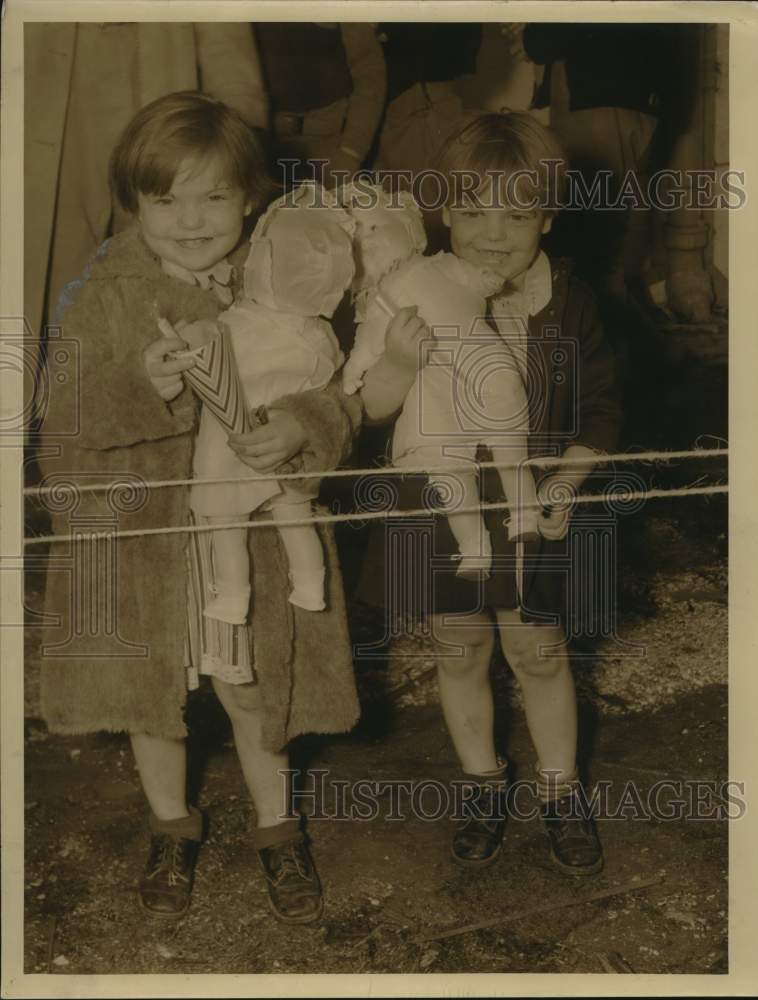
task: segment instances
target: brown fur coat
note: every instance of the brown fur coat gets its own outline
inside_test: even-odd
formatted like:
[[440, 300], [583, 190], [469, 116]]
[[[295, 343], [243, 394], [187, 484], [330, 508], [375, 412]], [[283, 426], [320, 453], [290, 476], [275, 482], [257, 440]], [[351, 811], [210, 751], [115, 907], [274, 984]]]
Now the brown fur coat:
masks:
[[[213, 292], [187, 285], [165, 274], [134, 228], [110, 240], [63, 316], [63, 336], [78, 343], [78, 372], [71, 378], [52, 346], [48, 353], [51, 390], [40, 462], [48, 482], [101, 482], [120, 477], [163, 480], [189, 478], [198, 407], [188, 388], [168, 406], [153, 389], [142, 364], [141, 351], [157, 337], [156, 314], [172, 320], [214, 317], [221, 307]], [[51, 546], [45, 610], [60, 621], [43, 632], [41, 698], [43, 715], [53, 732], [143, 731], [171, 739], [185, 736], [186, 535], [180, 533], [123, 539], [113, 543], [115, 561], [109, 563], [105, 541], [99, 561], [85, 564], [100, 580], [100, 601], [89, 587], [72, 585], [72, 545], [60, 542]], [[253, 656], [265, 713], [264, 736], [270, 749], [279, 749], [298, 733], [347, 731], [355, 724], [359, 713], [340, 573], [331, 530], [321, 531], [327, 554], [328, 611], [316, 614], [292, 607], [287, 600], [286, 559], [276, 529], [249, 532], [253, 580]], [[187, 524], [189, 513], [187, 487], [155, 489], [132, 497], [81, 493], [70, 503], [50, 498], [55, 534], [112, 529], [114, 507], [118, 530]], [[325, 390], [283, 398], [276, 407], [289, 409], [305, 427], [308, 441], [301, 458], [307, 471], [333, 468], [349, 454], [360, 418], [359, 405], [334, 384]], [[236, 253], [236, 262], [248, 252], [243, 246]]]

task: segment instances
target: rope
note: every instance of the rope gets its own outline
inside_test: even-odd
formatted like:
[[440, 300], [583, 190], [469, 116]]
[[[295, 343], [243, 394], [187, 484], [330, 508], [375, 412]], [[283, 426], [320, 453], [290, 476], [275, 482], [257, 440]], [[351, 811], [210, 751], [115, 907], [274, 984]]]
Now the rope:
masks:
[[[315, 515], [309, 518], [275, 521], [271, 519], [250, 521], [225, 522], [209, 525], [188, 525], [159, 528], [131, 529], [120, 531], [37, 536], [24, 539], [24, 547], [51, 543], [101, 539], [134, 537], [240, 529], [251, 529], [269, 527], [294, 527], [318, 523], [329, 524], [359, 521], [398, 519], [445, 514], [444, 510], [424, 508], [407, 510], [368, 511], [364, 513], [336, 515]], [[728, 486], [716, 485], [712, 486], [664, 490], [654, 489], [647, 491], [630, 491], [578, 496], [570, 504], [587, 504], [603, 502], [623, 503], [631, 501], [696, 495], [728, 494]], [[485, 510], [509, 510], [509, 502], [502, 501], [456, 508], [455, 513], [470, 513]], [[538, 502], [520, 505], [524, 509], [542, 509], [543, 505]]]
[[[202, 478], [144, 481], [134, 486], [141, 489], [173, 488], [181, 486], [276, 482], [369, 476], [402, 475], [419, 475], [433, 473], [469, 473], [475, 470], [488, 469], [509, 469], [536, 466], [547, 468], [558, 466], [565, 468], [576, 466], [599, 465], [629, 462], [666, 462], [679, 459], [702, 458], [712, 458], [728, 456], [728, 447], [690, 451], [652, 451], [631, 453], [597, 454], [587, 458], [567, 459], [547, 456], [537, 457], [518, 462], [471, 462], [467, 464], [424, 467], [401, 467], [393, 466], [263, 475], [259, 476]], [[81, 494], [106, 492], [127, 482], [117, 479], [108, 483], [83, 484], [61, 483], [56, 485], [27, 487], [23, 491], [23, 495], [40, 497], [67, 491]]]

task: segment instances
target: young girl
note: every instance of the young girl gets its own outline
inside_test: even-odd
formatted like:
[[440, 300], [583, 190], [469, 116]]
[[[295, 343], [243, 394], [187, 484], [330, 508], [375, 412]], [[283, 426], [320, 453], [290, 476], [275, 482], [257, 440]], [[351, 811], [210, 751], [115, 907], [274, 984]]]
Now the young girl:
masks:
[[[128, 731], [151, 816], [152, 843], [139, 889], [142, 906], [155, 915], [178, 918], [189, 906], [193, 870], [202, 832], [201, 813], [187, 802], [184, 708], [188, 692], [205, 672], [230, 717], [240, 762], [257, 813], [256, 845], [275, 915], [288, 922], [314, 921], [321, 911], [321, 888], [297, 821], [289, 812], [282, 770], [287, 767], [287, 741], [304, 731], [345, 731], [354, 725], [358, 710], [339, 574], [331, 534], [321, 532], [329, 571], [329, 609], [313, 616], [287, 603], [286, 564], [275, 529], [250, 530], [253, 618], [249, 627], [234, 627], [202, 618], [201, 610], [209, 581], [208, 533], [169, 533], [116, 540], [116, 564], [106, 577], [93, 579], [82, 609], [65, 573], [51, 573], [46, 605], [62, 622], [46, 646], [42, 674], [42, 710], [52, 732]], [[181, 375], [193, 362], [169, 357], [187, 345], [177, 337], [157, 336], [156, 315], [175, 323], [216, 319], [240, 285], [240, 265], [247, 256], [245, 228], [262, 209], [271, 189], [258, 141], [241, 117], [221, 103], [197, 92], [171, 94], [143, 108], [127, 128], [112, 156], [111, 181], [121, 205], [135, 218], [133, 227], [103, 244], [62, 319], [67, 336], [79, 344], [79, 379], [58, 384], [54, 351], [50, 359], [53, 394], [44, 429], [50, 449], [45, 471], [74, 483], [117, 480], [132, 485], [132, 494], [107, 494], [119, 529], [172, 528], [190, 523], [187, 488], [144, 489], [141, 482], [190, 478], [198, 406]], [[229, 440], [239, 457], [257, 473], [273, 473], [290, 459], [305, 471], [333, 468], [349, 452], [359, 416], [337, 386], [283, 398], [271, 404], [268, 424]], [[83, 634], [78, 622], [103, 596], [91, 587], [108, 588], [114, 614], [99, 632]], [[76, 518], [97, 518], [106, 508], [103, 494], [76, 495]], [[59, 511], [53, 520], [55, 533], [70, 532], [73, 524]]]
[[[454, 860], [465, 865], [488, 865], [500, 853], [507, 766], [498, 759], [493, 738], [494, 709], [488, 671], [496, 633], [522, 690], [527, 722], [537, 756], [537, 783], [552, 854], [560, 869], [571, 874], [592, 874], [602, 867], [602, 852], [593, 827], [576, 808], [576, 697], [561, 629], [555, 624], [564, 608], [563, 571], [550, 568], [549, 556], [566, 552], [559, 542], [567, 534], [568, 504], [546, 506], [538, 523], [542, 539], [527, 545], [507, 540], [500, 512], [485, 511], [494, 551], [492, 578], [477, 585], [457, 576], [452, 562], [449, 568], [439, 564], [457, 548], [443, 517], [436, 520], [433, 542], [421, 538], [416, 564], [438, 645], [438, 686], [445, 720], [467, 780], [472, 784], [471, 816], [456, 831], [452, 847]], [[526, 113], [482, 115], [454, 134], [441, 152], [441, 166], [451, 198], [443, 213], [453, 253], [463, 261], [498, 270], [504, 289], [490, 299], [490, 311], [498, 328], [512, 337], [516, 320], [528, 329], [524, 351], [529, 392], [529, 453], [586, 459], [581, 466], [556, 467], [538, 483], [541, 502], [576, 490], [593, 468], [592, 455], [614, 447], [619, 422], [612, 357], [605, 344], [589, 290], [571, 277], [564, 261], [551, 263], [540, 250], [540, 236], [550, 230], [551, 215], [540, 206], [554, 204], [562, 152], [548, 132]], [[367, 417], [377, 422], [395, 415], [416, 379], [419, 341], [430, 336], [413, 308], [405, 308], [387, 326], [385, 355], [366, 374], [362, 391]], [[456, 172], [476, 172], [481, 180], [474, 200], [456, 199]], [[424, 479], [407, 479], [403, 487], [402, 506], [422, 507]], [[480, 483], [483, 501], [502, 500], [498, 477], [485, 470]], [[514, 188], [507, 183], [519, 171], [524, 182]], [[566, 368], [575, 347], [575, 371]], [[418, 601], [421, 585], [411, 595]]]

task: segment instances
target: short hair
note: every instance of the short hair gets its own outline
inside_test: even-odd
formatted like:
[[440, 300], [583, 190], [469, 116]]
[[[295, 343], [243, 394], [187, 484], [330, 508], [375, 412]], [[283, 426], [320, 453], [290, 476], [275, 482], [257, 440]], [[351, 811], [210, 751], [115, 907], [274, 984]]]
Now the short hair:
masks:
[[[436, 166], [446, 179], [447, 204], [461, 205], [460, 194], [467, 189], [478, 193], [490, 183], [493, 175], [503, 181], [521, 171], [516, 188], [520, 201], [533, 201], [548, 214], [554, 214], [558, 209], [566, 173], [566, 155], [556, 135], [537, 121], [529, 112], [479, 113], [472, 120], [471, 113], [462, 117], [458, 128], [446, 141], [437, 154]], [[480, 183], [472, 187], [462, 176], [466, 173], [479, 175]]]
[[257, 215], [278, 190], [269, 172], [267, 158], [262, 141], [237, 111], [209, 95], [194, 90], [168, 94], [142, 107], [124, 130], [111, 156], [109, 170], [111, 188], [118, 201], [128, 213], [137, 214], [139, 194], [165, 195], [169, 192], [182, 162], [191, 157], [219, 155], [228, 171], [228, 180], [243, 189]]

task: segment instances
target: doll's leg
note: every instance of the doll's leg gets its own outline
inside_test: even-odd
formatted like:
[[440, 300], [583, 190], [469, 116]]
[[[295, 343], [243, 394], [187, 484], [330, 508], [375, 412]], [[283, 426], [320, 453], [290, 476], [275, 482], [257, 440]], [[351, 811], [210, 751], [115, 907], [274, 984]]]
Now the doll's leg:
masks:
[[[431, 475], [429, 479], [430, 485], [437, 486], [441, 509], [445, 511], [451, 531], [457, 543], [461, 557], [457, 575], [466, 579], [488, 578], [491, 566], [492, 552], [490, 536], [479, 511], [461, 512], [454, 508], [461, 507], [476, 507], [479, 503], [478, 479], [474, 473], [452, 473], [446, 476]], [[456, 485], [457, 489], [451, 489], [451, 481]]]
[[[508, 540], [535, 541], [539, 537], [537, 524], [539, 513], [536, 503], [536, 490], [534, 477], [530, 467], [520, 466], [516, 468], [507, 468], [498, 470], [504, 493], [509, 505], [510, 519], [508, 526]], [[525, 443], [523, 448], [516, 448], [510, 443], [508, 447], [496, 446], [491, 447], [494, 462], [512, 463], [528, 457]]]
[[[214, 595], [202, 613], [207, 617], [233, 624], [243, 624], [247, 619], [251, 592], [249, 555], [247, 544], [247, 527], [236, 529], [227, 529], [214, 532], [212, 538], [212, 552], [214, 575], [213, 591]], [[226, 523], [237, 520], [248, 521], [248, 515], [217, 515], [206, 519], [211, 523]]]
[[[283, 526], [278, 528], [288, 559], [290, 577], [293, 589], [289, 597], [290, 603], [308, 610], [315, 611], [325, 610], [324, 590], [325, 572], [323, 547], [314, 524]], [[291, 490], [285, 490], [284, 494], [272, 500], [272, 516], [274, 520], [304, 520], [312, 517], [311, 500]]]

